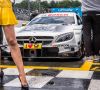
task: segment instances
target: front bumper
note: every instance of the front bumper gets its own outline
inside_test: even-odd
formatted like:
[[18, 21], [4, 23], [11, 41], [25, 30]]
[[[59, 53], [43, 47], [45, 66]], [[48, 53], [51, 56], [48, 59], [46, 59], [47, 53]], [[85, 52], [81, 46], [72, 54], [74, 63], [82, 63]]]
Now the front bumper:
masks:
[[45, 48], [34, 50], [29, 49], [25, 49], [21, 48], [21, 52], [24, 58], [25, 57], [34, 57], [32, 58], [37, 57], [53, 57], [58, 56], [59, 49], [56, 47], [52, 48]]
[[[59, 53], [59, 49], [56, 47], [52, 47], [39, 49], [34, 50], [32, 49], [23, 49], [23, 47], [20, 47], [22, 56], [24, 58], [34, 58], [38, 57], [36, 58], [41, 57], [56, 57], [60, 54], [57, 53]], [[10, 52], [7, 52], [7, 50], [2, 50], [2, 56], [5, 57], [11, 57], [11, 56]], [[6, 47], [6, 49], [7, 49], [7, 48]]]
[[[36, 50], [33, 50], [33, 49], [25, 49], [23, 47], [20, 47], [21, 50], [21, 53], [23, 58], [36, 58], [36, 57], [39, 58], [39, 57], [66, 57], [66, 56], [70, 56], [70, 54], [74, 54], [76, 51], [75, 51], [75, 47], [74, 46], [73, 47], [68, 48], [65, 51], [64, 50], [62, 52], [60, 52], [58, 47], [42, 47], [42, 49], [36, 49]], [[2, 56], [4, 56], [4, 57], [11, 57], [10, 52], [7, 52], [7, 50], [5, 50], [5, 53], [3, 49], [3, 55]], [[7, 48], [6, 48], [7, 49]]]

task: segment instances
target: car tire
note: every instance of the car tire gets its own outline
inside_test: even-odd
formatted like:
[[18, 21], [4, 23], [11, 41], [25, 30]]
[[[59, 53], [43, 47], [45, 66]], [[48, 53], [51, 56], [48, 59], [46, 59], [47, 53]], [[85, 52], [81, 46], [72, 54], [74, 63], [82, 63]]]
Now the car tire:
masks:
[[84, 44], [83, 37], [82, 38], [82, 39], [80, 43], [80, 47], [78, 52], [76, 52], [76, 57], [83, 58], [85, 54]]

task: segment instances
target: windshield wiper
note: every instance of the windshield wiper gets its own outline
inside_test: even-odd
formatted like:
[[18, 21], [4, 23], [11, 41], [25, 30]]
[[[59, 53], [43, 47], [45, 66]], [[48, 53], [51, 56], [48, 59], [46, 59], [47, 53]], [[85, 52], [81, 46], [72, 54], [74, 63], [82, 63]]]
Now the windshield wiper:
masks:
[[68, 23], [62, 23], [62, 25], [68, 25]]
[[49, 24], [47, 23], [33, 23], [36, 24]]

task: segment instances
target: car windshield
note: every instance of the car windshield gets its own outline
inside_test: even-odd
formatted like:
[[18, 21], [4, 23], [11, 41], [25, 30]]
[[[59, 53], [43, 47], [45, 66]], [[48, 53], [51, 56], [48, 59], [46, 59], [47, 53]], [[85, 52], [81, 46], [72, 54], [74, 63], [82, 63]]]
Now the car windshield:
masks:
[[37, 17], [33, 19], [32, 20], [28, 25], [39, 24], [75, 24], [74, 16], [51, 16], [53, 17], [49, 16], [51, 17], [47, 16], [49, 17], [45, 16], [47, 17]]

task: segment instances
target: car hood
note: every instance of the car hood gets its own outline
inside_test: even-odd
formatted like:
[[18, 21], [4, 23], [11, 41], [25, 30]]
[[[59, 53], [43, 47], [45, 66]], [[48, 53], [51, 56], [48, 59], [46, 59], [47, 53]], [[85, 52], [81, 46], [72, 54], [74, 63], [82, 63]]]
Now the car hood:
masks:
[[35, 24], [33, 25], [27, 26], [23, 28], [21, 28], [21, 29], [17, 31], [16, 35], [19, 36], [24, 36], [22, 35], [26, 36], [25, 35], [27, 36], [29, 35], [32, 36], [30, 35], [34, 36], [32, 35], [37, 36], [54, 36], [65, 33], [72, 32], [73, 32], [73, 27], [75, 26], [71, 25], [67, 25], [57, 24], [41, 24], [43, 25], [39, 24]]

